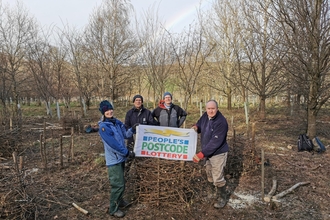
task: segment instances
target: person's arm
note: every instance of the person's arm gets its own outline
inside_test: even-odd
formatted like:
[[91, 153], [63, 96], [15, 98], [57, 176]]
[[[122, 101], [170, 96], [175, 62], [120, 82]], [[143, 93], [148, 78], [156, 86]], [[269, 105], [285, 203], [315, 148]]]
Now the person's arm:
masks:
[[178, 115], [179, 113], [179, 120], [178, 127], [182, 127], [181, 126], [184, 122], [186, 118], [187, 114], [180, 106], [179, 110]]
[[157, 108], [153, 110], [151, 114], [153, 119], [154, 120], [156, 124], [154, 125], [160, 125], [160, 123], [158, 119], [159, 116], [157, 115], [158, 111], [159, 108], [157, 106]]
[[130, 110], [126, 113], [125, 120], [125, 125], [126, 129], [128, 129], [132, 126], [130, 122], [130, 117], [131, 113], [130, 115]]
[[118, 123], [119, 124], [121, 131], [122, 132], [125, 139], [129, 139], [129, 138], [133, 137], [134, 132], [135, 134], [135, 129], [134, 129], [131, 127], [127, 129], [126, 128], [124, 124], [118, 120], [117, 124]]
[[[123, 156], [126, 156], [128, 153], [128, 149], [120, 144], [114, 137], [113, 135], [114, 135], [113, 131], [109, 127], [105, 126], [101, 123], [99, 133], [103, 141], [107, 143], [108, 147], [109, 146], [117, 152]], [[125, 130], [124, 126], [123, 127]]]
[[148, 110], [147, 114], [147, 118], [146, 121], [147, 119], [147, 124], [150, 125], [158, 125], [158, 123], [154, 118], [152, 115], [152, 113]]

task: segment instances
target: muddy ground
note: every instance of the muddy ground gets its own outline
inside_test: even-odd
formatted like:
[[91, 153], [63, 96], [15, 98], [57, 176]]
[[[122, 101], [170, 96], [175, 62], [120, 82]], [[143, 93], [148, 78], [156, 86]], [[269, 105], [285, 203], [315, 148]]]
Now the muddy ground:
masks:
[[[123, 210], [127, 215], [122, 219], [263, 219], [330, 219], [330, 159], [329, 152], [330, 134], [330, 118], [329, 109], [322, 110], [318, 119], [318, 136], [327, 147], [326, 153], [297, 152], [296, 144], [298, 135], [304, 131], [306, 121], [303, 120], [304, 111], [287, 112], [284, 108], [273, 107], [269, 110], [265, 121], [257, 121], [257, 110], [251, 110], [250, 121], [255, 123], [255, 145], [252, 141], [251, 127], [247, 132], [244, 115], [244, 109], [236, 109], [229, 112], [224, 109], [220, 109], [228, 120], [230, 127], [228, 138], [230, 149], [226, 170], [227, 188], [230, 194], [229, 200], [225, 208], [218, 210], [213, 208], [213, 200], [207, 198], [207, 192], [210, 188], [202, 164], [171, 162], [161, 160], [137, 158], [127, 164], [127, 187], [125, 197], [132, 204]], [[57, 120], [38, 116], [24, 117], [18, 156], [24, 157], [24, 165], [21, 171], [17, 172], [11, 155], [4, 151], [0, 156], [0, 219], [113, 219], [107, 213], [109, 202], [109, 183], [103, 156], [103, 146], [97, 133], [83, 133], [83, 126], [87, 124], [96, 124], [100, 115], [96, 108], [88, 111], [88, 116], [77, 121], [74, 137], [74, 157], [70, 158], [69, 146], [71, 142], [70, 131], [61, 129], [64, 125]], [[264, 149], [265, 161], [264, 193], [267, 194], [272, 188], [273, 179], [277, 180], [276, 194], [288, 189], [298, 183], [307, 182], [307, 184], [298, 187], [292, 192], [274, 202], [269, 203], [262, 201], [261, 178], [261, 149]], [[171, 176], [171, 169], [177, 177], [176, 182], [167, 181], [159, 192], [148, 191], [148, 187], [154, 189], [152, 185], [148, 186], [150, 179]], [[40, 138], [46, 121], [46, 142], [47, 168], [41, 158], [40, 147]], [[155, 166], [143, 167], [142, 164], [150, 164], [170, 168], [155, 172], [160, 176], [154, 177], [151, 173], [149, 180], [141, 179], [154, 171]], [[198, 117], [199, 112], [190, 112], [185, 126], [190, 127]], [[122, 120], [128, 107], [116, 108], [120, 113], [117, 117]], [[62, 138], [63, 154], [63, 166], [60, 157], [60, 135], [66, 135]], [[89, 212], [85, 214], [73, 207], [72, 202]], [[168, 198], [161, 197], [157, 202], [155, 195], [164, 195], [167, 189], [169, 194]], [[144, 192], [150, 193], [150, 197], [141, 193], [144, 186]]]

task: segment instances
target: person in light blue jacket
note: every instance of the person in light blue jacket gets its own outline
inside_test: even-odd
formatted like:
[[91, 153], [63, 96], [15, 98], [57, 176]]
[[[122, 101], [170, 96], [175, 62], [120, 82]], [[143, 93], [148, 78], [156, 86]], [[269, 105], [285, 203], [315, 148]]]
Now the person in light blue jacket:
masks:
[[129, 204], [123, 200], [123, 196], [125, 189], [125, 182], [124, 175], [125, 161], [129, 158], [134, 158], [135, 155], [133, 151], [129, 151], [125, 145], [125, 139], [132, 137], [135, 132], [135, 125], [127, 130], [124, 124], [120, 121], [114, 117], [114, 109], [112, 105], [109, 101], [105, 100], [100, 103], [99, 109], [102, 114], [102, 118], [99, 124], [99, 134], [101, 137], [104, 145], [106, 165], [108, 169], [108, 177], [110, 181], [111, 190], [110, 195], [110, 207], [109, 211], [110, 215], [120, 218], [125, 216], [125, 213], [118, 208], [120, 207], [124, 207]]

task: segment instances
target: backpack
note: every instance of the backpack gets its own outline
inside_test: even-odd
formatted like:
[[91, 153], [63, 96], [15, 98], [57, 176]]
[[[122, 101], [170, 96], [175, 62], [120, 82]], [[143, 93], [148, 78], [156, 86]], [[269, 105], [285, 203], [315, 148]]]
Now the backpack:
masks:
[[298, 148], [298, 152], [305, 151], [309, 151], [309, 152], [313, 150], [314, 146], [312, 142], [308, 137], [306, 134], [300, 134], [298, 138], [297, 144]]
[[315, 147], [314, 148], [315, 151], [319, 153], [321, 153], [325, 151], [326, 149], [324, 145], [320, 140], [318, 137], [316, 137], [313, 139], [313, 143]]

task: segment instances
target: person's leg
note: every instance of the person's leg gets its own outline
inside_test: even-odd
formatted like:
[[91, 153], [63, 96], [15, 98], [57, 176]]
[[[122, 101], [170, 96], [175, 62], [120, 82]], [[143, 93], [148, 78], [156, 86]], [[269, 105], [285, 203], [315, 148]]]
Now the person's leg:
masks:
[[217, 198], [217, 196], [215, 188], [213, 184], [212, 167], [211, 163], [209, 159], [207, 159], [204, 166], [205, 166], [206, 176], [207, 174], [207, 180], [209, 183], [207, 189], [207, 198], [209, 199], [213, 199]]
[[205, 165], [205, 172], [206, 170], [207, 178], [208, 182], [209, 182], [213, 183], [212, 168], [212, 167], [211, 163], [209, 159], [207, 159]]
[[227, 201], [226, 182], [225, 178], [224, 177], [224, 168], [226, 164], [227, 158], [227, 153], [223, 153], [223, 154], [216, 155], [210, 158], [210, 162], [212, 166], [212, 170], [213, 182], [216, 189], [218, 201], [214, 204], [215, 209], [216, 208], [222, 208], [226, 205]]
[[[110, 215], [115, 215], [116, 212], [118, 212], [119, 203], [122, 199], [124, 192], [125, 188], [124, 169], [125, 163], [123, 162], [112, 166], [108, 167], [108, 174], [110, 182], [111, 189], [110, 196]], [[119, 217], [121, 216], [116, 216]]]

